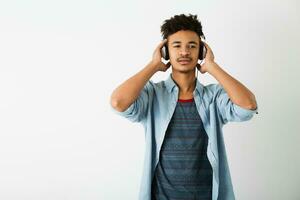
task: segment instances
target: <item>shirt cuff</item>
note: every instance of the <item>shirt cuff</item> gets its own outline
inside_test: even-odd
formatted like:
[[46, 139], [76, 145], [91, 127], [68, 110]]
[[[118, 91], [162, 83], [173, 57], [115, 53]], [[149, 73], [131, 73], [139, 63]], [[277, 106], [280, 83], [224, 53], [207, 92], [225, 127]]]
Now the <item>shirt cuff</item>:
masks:
[[134, 108], [134, 103], [133, 103], [124, 111], [119, 111], [115, 109], [110, 105], [111, 110], [115, 113], [122, 116], [126, 116], [131, 113], [132, 113], [132, 112]]
[[249, 116], [253, 115], [254, 113], [258, 114], [258, 105], [255, 110], [247, 109], [240, 106], [236, 104], [234, 104], [235, 108], [235, 110], [239, 113], [244, 116], [244, 115]]

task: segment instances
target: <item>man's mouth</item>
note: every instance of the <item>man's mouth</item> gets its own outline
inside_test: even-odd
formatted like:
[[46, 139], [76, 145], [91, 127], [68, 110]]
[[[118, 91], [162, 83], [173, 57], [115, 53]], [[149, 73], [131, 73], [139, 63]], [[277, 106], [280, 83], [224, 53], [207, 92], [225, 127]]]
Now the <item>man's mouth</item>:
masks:
[[191, 59], [179, 59], [178, 62], [179, 63], [183, 65], [189, 64], [191, 61]]

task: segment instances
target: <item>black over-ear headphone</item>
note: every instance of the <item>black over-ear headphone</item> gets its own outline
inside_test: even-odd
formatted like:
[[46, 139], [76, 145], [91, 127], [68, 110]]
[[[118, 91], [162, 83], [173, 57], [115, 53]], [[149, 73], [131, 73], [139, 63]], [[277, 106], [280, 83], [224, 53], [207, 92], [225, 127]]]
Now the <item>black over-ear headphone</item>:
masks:
[[[198, 58], [199, 60], [203, 60], [205, 58], [207, 50], [203, 42], [201, 40], [200, 42], [199, 50], [199, 54]], [[169, 60], [170, 58], [169, 59], [169, 54], [167, 44], [166, 44], [162, 47], [161, 51], [161, 53], [162, 57], [166, 60]]]

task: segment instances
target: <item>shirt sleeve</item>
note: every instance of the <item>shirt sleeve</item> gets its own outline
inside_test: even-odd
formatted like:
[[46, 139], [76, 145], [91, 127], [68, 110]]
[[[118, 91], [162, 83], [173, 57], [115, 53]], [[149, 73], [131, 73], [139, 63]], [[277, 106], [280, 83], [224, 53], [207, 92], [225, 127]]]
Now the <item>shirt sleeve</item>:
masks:
[[147, 83], [141, 91], [138, 97], [125, 111], [121, 112], [116, 110], [110, 105], [111, 108], [113, 112], [117, 114], [126, 118], [132, 122], [140, 122], [144, 119], [145, 119], [148, 107], [149, 107], [149, 93], [153, 86], [152, 85], [152, 81], [148, 81]]
[[228, 121], [239, 122], [250, 120], [253, 117], [254, 113], [258, 114], [258, 105], [255, 110], [246, 109], [238, 105], [233, 103], [230, 99], [227, 93], [224, 89], [220, 84], [216, 84], [215, 98], [216, 104], [219, 112], [219, 116], [225, 125]]

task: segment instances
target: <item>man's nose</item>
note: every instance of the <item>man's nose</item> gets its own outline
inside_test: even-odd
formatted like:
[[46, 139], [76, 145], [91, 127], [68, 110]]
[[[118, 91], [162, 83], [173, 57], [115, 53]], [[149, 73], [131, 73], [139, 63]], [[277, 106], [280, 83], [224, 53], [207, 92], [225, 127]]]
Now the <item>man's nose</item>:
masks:
[[190, 50], [187, 48], [182, 48], [180, 52], [180, 55], [185, 56], [185, 55], [189, 55], [190, 54]]

